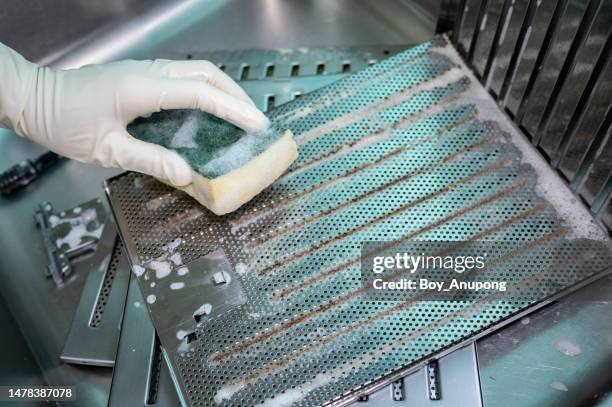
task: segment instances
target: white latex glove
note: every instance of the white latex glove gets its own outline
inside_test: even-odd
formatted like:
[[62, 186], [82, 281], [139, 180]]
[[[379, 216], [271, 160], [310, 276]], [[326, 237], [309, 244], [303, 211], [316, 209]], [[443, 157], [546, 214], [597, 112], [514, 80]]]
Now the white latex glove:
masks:
[[209, 61], [171, 61], [167, 60], [143, 61], [128, 60], [100, 65], [91, 65], [73, 70], [58, 70], [33, 64], [14, 51], [0, 43], [0, 124], [61, 155], [83, 162], [127, 169], [151, 175], [178, 186], [191, 184], [191, 168], [176, 152], [134, 138], [127, 133], [126, 126], [135, 118], [165, 109], [193, 108], [208, 112], [249, 131], [261, 130], [268, 125], [268, 120], [254, 105], [252, 101], [236, 83]]

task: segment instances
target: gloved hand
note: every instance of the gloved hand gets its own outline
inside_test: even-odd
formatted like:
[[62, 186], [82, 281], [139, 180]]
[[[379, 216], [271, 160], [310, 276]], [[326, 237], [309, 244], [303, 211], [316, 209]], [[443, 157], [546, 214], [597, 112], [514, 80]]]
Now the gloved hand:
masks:
[[176, 152], [130, 137], [125, 128], [135, 118], [165, 109], [193, 108], [203, 110], [226, 120], [247, 131], [261, 130], [268, 125], [268, 121], [239, 86], [209, 61], [171, 61], [167, 60], [143, 61], [128, 60], [100, 65], [91, 65], [73, 70], [59, 70], [38, 66], [25, 60], [22, 56], [0, 43], [0, 124], [61, 155], [83, 162], [122, 168], [151, 175], [178, 186], [191, 184], [191, 168]]

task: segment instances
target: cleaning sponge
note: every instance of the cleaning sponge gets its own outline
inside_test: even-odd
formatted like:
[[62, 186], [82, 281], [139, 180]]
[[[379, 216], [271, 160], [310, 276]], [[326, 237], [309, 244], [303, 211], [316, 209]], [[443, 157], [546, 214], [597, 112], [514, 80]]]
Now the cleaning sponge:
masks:
[[128, 132], [136, 138], [174, 150], [186, 160], [192, 168], [192, 183], [179, 189], [185, 191], [217, 215], [232, 212], [251, 199], [278, 178], [297, 157], [297, 147], [290, 131], [277, 128], [273, 125], [261, 132], [247, 133], [233, 125], [208, 113], [192, 110], [170, 110], [153, 114], [150, 118], [139, 118], [128, 126]]

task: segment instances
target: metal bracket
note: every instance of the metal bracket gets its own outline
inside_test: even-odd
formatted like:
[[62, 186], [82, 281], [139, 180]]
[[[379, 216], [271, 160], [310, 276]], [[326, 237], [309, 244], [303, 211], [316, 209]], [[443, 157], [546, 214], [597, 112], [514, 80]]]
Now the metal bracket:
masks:
[[429, 399], [432, 400], [440, 400], [441, 398], [440, 386], [439, 375], [439, 366], [437, 360], [432, 360], [427, 364], [426, 369], [427, 383]]
[[404, 387], [403, 378], [401, 378], [391, 383], [391, 387], [392, 399], [395, 401], [403, 401], [405, 397], [404, 392]]
[[49, 262], [46, 271], [47, 276], [51, 277], [56, 285], [60, 285], [72, 274], [71, 260], [93, 251], [100, 237], [107, 215], [101, 200], [98, 198], [60, 213], [54, 213], [51, 203], [45, 201], [39, 205], [34, 214], [34, 219], [41, 231]]
[[117, 237], [117, 230], [113, 221], [109, 220], [106, 224], [95, 253], [88, 261], [88, 272], [79, 303], [69, 332], [60, 357], [64, 362], [69, 363], [103, 366], [113, 366], [115, 362], [122, 318], [126, 299], [130, 274], [129, 264], [121, 243]]

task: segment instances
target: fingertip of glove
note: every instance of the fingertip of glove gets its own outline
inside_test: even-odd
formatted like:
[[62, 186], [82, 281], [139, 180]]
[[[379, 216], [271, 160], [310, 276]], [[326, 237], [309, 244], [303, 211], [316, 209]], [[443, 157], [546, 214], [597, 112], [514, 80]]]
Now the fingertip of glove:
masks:
[[253, 107], [248, 110], [247, 118], [248, 116], [248, 121], [245, 125], [243, 129], [248, 132], [253, 131], [253, 132], [260, 131], [265, 129], [270, 126], [270, 121], [265, 115], [265, 114], [255, 107]]
[[172, 184], [176, 186], [184, 186], [189, 185], [192, 181], [192, 171], [189, 165], [176, 151], [168, 150], [167, 156], [164, 167], [165, 178]]

